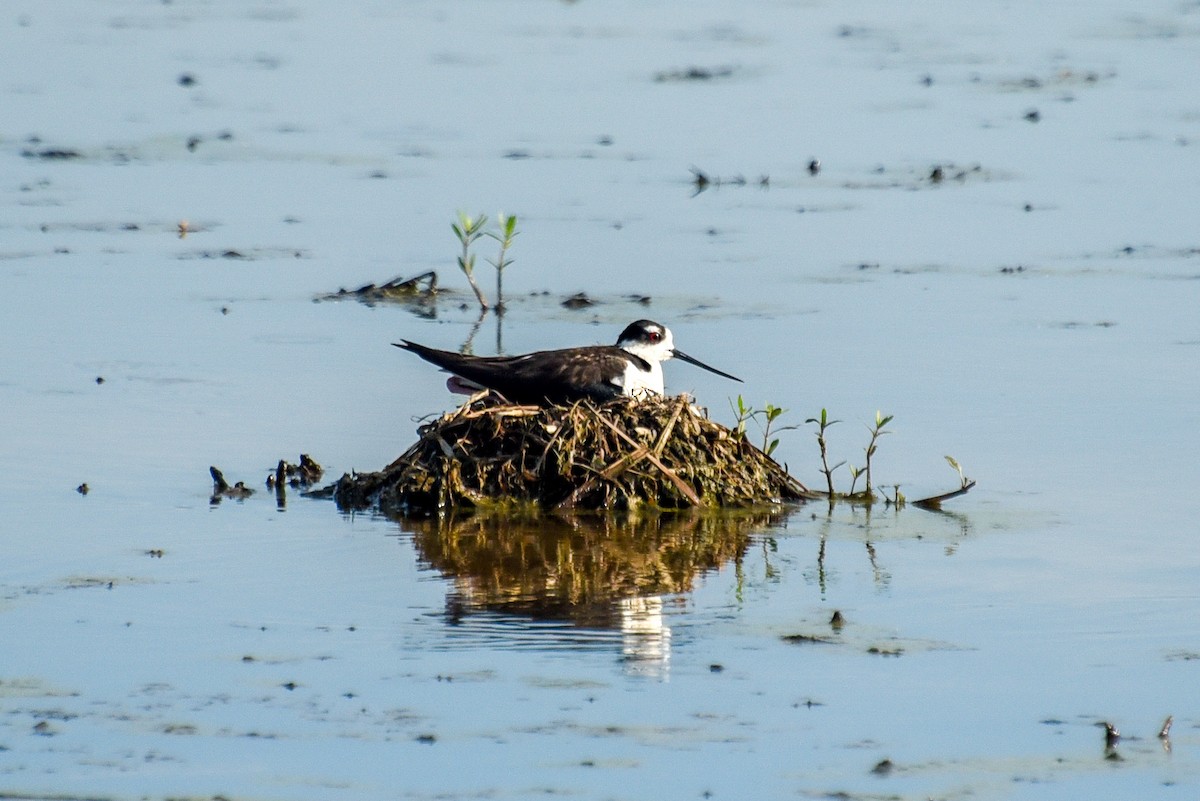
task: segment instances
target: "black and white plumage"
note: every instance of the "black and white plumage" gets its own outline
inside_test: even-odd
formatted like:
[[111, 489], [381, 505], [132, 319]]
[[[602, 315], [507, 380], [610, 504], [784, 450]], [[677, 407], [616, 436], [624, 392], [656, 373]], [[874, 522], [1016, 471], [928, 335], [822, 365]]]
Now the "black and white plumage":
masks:
[[740, 379], [711, 367], [674, 348], [672, 332], [663, 325], [647, 320], [640, 320], [627, 325], [614, 346], [596, 346], [540, 351], [518, 356], [478, 357], [435, 349], [405, 340], [393, 345], [411, 352], [453, 374], [460, 382], [451, 381], [451, 388], [492, 389], [511, 402], [520, 404], [567, 403], [585, 399], [601, 402], [623, 396], [641, 398], [664, 394], [662, 361], [678, 358], [735, 381]]

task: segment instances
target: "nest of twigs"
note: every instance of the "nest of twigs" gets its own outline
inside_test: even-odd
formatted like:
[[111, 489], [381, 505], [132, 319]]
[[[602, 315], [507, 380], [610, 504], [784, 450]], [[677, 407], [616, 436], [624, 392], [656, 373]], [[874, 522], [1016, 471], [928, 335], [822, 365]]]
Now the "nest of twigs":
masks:
[[419, 441], [380, 472], [347, 474], [335, 486], [334, 495], [341, 508], [361, 509], [375, 505], [386, 511], [425, 514], [451, 509], [511, 506], [588, 510], [717, 508], [753, 506], [805, 499], [813, 495], [779, 464], [732, 430], [708, 419], [686, 396], [646, 400], [617, 399], [600, 405], [585, 401], [569, 406], [517, 406], [485, 395], [419, 428]]

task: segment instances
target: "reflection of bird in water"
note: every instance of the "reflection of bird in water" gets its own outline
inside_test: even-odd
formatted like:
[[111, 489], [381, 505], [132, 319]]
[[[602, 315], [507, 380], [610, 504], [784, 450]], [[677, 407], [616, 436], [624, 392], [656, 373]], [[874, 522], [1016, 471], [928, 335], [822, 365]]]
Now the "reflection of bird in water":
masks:
[[632, 672], [660, 676], [665, 674], [670, 655], [671, 630], [664, 622], [662, 598], [658, 596], [640, 597], [622, 598], [618, 603], [621, 619], [621, 628], [623, 644], [623, 655]]
[[709, 366], [675, 348], [671, 331], [663, 325], [647, 320], [639, 320], [626, 327], [614, 346], [597, 346], [541, 351], [518, 356], [477, 357], [435, 349], [405, 340], [393, 345], [412, 352], [454, 375], [447, 383], [451, 391], [471, 393], [486, 388], [496, 391], [510, 402], [523, 404], [566, 403], [582, 400], [604, 401], [622, 397], [642, 398], [664, 394], [662, 362], [675, 357], [735, 381], [740, 379]]
[[[504, 514], [455, 517], [405, 518], [401, 526], [410, 533], [419, 561], [454, 583], [447, 596], [446, 618], [463, 638], [472, 631], [524, 640], [552, 640], [561, 634], [575, 639], [584, 628], [597, 633], [598, 641], [612, 645], [611, 632], [621, 631], [620, 647], [640, 642], [648, 648], [656, 636], [668, 647], [663, 598], [692, 592], [697, 577], [744, 557], [753, 532], [779, 525], [787, 513], [760, 509], [717, 516], [650, 516], [621, 520], [609, 515], [560, 517], [553, 514], [518, 520]], [[566, 622], [569, 626], [529, 626], [529, 621]]]

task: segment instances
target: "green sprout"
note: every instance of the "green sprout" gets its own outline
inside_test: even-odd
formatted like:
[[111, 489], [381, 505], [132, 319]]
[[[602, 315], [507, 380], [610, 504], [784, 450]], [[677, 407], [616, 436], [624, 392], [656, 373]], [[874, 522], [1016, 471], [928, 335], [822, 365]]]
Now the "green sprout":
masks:
[[825, 435], [826, 429], [840, 421], [828, 419], [827, 410], [822, 408], [819, 418], [808, 418], [805, 423], [813, 423], [819, 425], [816, 434], [819, 446], [822, 464], [822, 472], [826, 478], [830, 501], [834, 501], [835, 493], [832, 476], [833, 472], [845, 462], [840, 462], [831, 467], [828, 462], [827, 441]]
[[464, 212], [458, 211], [458, 223], [452, 223], [451, 227], [462, 246], [462, 255], [458, 257], [458, 265], [466, 276], [470, 285], [476, 296], [481, 308], [485, 310], [489, 308], [488, 302], [479, 288], [474, 278], [475, 255], [469, 252], [471, 247], [484, 233], [483, 228], [487, 221], [487, 215], [481, 214], [475, 219]]
[[737, 438], [746, 439], [746, 425], [748, 421], [755, 420], [763, 432], [763, 440], [761, 449], [766, 456], [771, 456], [779, 444], [779, 438], [771, 439], [772, 431], [777, 432], [798, 428], [794, 425], [775, 428], [775, 421], [788, 410], [767, 403], [764, 409], [759, 409], [746, 405], [743, 397], [739, 395], [736, 400], [736, 406], [731, 400], [730, 405], [736, 416], [734, 432]]
[[[763, 452], [770, 456], [779, 445], [779, 438], [771, 439], [772, 428], [779, 417], [788, 410], [768, 403], [760, 413], [764, 422], [760, 424], [763, 430]], [[776, 433], [786, 430], [793, 430], [799, 426], [790, 425], [775, 429]]]
[[883, 430], [885, 426], [893, 420], [894, 415], [883, 416], [877, 409], [874, 428], [868, 428], [871, 432], [871, 438], [865, 450], [866, 456], [866, 463], [863, 471], [865, 475], [865, 492], [869, 497], [872, 492], [871, 469], [871, 460], [876, 451], [878, 439], [882, 436], [891, 432]]
[[490, 231], [485, 234], [500, 243], [499, 253], [495, 261], [488, 260], [497, 269], [497, 302], [496, 307], [497, 313], [503, 313], [505, 308], [502, 291], [502, 279], [504, 269], [514, 261], [505, 257], [518, 231], [516, 230], [517, 220], [516, 215], [506, 215], [500, 213], [496, 216], [500, 232]]

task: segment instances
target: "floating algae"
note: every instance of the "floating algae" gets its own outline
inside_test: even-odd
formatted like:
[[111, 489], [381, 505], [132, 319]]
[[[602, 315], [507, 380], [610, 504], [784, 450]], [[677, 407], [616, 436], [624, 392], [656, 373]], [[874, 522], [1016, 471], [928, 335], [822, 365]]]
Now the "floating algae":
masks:
[[493, 508], [497, 507], [598, 510], [750, 507], [816, 497], [775, 461], [734, 432], [708, 419], [686, 396], [637, 400], [624, 398], [600, 404], [584, 401], [568, 406], [519, 406], [500, 402], [493, 396], [482, 396], [419, 428], [419, 441], [381, 472], [346, 474], [334, 487], [334, 496], [341, 508], [359, 509], [377, 505], [381, 510], [423, 514], [459, 508]]

